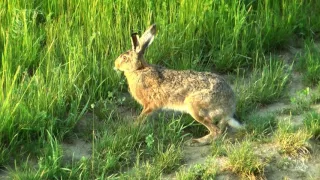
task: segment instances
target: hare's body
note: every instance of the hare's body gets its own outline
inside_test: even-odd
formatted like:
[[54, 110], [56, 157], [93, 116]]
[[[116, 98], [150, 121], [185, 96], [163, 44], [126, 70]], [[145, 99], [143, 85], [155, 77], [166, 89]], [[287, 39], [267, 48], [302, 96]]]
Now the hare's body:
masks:
[[118, 58], [115, 62], [115, 68], [123, 71], [127, 79], [131, 95], [143, 106], [143, 111], [141, 112], [140, 119], [144, 116], [158, 109], [168, 109], [182, 111], [188, 113], [196, 120], [207, 127], [210, 133], [206, 136], [193, 141], [200, 144], [209, 144], [220, 131], [215, 125], [216, 121], [223, 124], [227, 123], [232, 126], [238, 128], [242, 126], [237, 121], [232, 118], [235, 111], [235, 96], [231, 88], [222, 77], [212, 73], [204, 72], [197, 72], [188, 70], [182, 71], [171, 70], [160, 66], [150, 65], [144, 60], [143, 55], [145, 48], [152, 42], [155, 31], [155, 24], [146, 31], [140, 39], [136, 35], [132, 36], [132, 40], [133, 50], [122, 54]]
[[189, 113], [189, 106], [193, 103], [197, 103], [202, 106], [199, 112], [202, 116], [206, 114], [213, 118], [217, 113], [228, 115], [233, 115], [235, 108], [235, 101], [234, 94], [229, 85], [222, 78], [215, 74], [204, 72], [197, 72], [188, 70], [184, 71], [177, 71], [155, 66], [149, 66], [139, 70], [125, 73], [132, 96], [144, 107], [150, 108], [154, 110], [159, 109], [168, 109], [181, 111]]

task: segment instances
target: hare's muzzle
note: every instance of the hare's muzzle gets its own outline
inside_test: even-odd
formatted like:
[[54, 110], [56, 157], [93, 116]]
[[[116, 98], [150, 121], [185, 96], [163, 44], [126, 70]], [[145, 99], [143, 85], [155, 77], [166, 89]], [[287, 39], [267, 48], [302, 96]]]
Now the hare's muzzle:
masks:
[[115, 70], [118, 75], [121, 75], [122, 73], [118, 68], [116, 65], [114, 68], [113, 66], [113, 70]]
[[118, 61], [118, 59], [117, 59], [114, 64], [113, 70], [114, 69], [115, 70], [119, 70], [120, 64]]

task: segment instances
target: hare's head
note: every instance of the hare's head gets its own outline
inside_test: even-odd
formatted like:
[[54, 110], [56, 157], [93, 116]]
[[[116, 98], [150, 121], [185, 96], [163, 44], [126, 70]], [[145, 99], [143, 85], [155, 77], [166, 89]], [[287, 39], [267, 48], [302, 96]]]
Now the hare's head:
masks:
[[131, 36], [132, 50], [130, 50], [120, 55], [115, 61], [115, 69], [126, 72], [132, 72], [136, 70], [144, 68], [147, 64], [144, 59], [143, 56], [146, 49], [152, 42], [156, 33], [156, 25], [154, 24], [148, 28], [143, 34], [141, 38], [140, 39], [137, 33], [133, 33]]

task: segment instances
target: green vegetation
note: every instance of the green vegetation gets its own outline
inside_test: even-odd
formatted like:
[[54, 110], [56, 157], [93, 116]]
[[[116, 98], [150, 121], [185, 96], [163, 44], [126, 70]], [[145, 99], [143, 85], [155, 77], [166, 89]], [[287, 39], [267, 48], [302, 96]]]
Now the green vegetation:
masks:
[[290, 74], [290, 70], [287, 70], [283, 62], [276, 59], [271, 59], [264, 64], [262, 68], [255, 68], [251, 74], [249, 79], [243, 78], [245, 77], [239, 78], [236, 82], [236, 86], [235, 88], [238, 92], [237, 114], [240, 116], [244, 116], [249, 111], [257, 107], [262, 104], [266, 104], [274, 102], [283, 96], [286, 89], [286, 86], [289, 80]]
[[307, 154], [309, 153], [308, 146], [308, 140], [312, 137], [311, 133], [303, 129], [297, 129], [288, 122], [284, 121], [280, 121], [278, 125], [278, 128], [274, 135], [275, 141], [278, 145], [280, 147], [280, 151], [285, 154], [296, 156], [302, 154]]
[[306, 84], [311, 85], [317, 84], [320, 80], [320, 52], [319, 48], [315, 43], [311, 41], [312, 42], [306, 42], [304, 49], [304, 52], [298, 56], [298, 67], [297, 69], [301, 72], [303, 72], [303, 76]]
[[220, 168], [219, 167], [216, 163], [209, 159], [204, 165], [197, 164], [192, 167], [189, 169], [182, 169], [178, 172], [176, 173], [177, 177], [178, 180], [187, 180], [202, 179], [206, 180], [215, 179], [217, 174], [218, 173]]
[[258, 156], [254, 154], [252, 143], [248, 141], [243, 141], [243, 142], [233, 145], [228, 146], [227, 151], [227, 155], [229, 159], [228, 165], [232, 172], [239, 173], [241, 176], [246, 177], [256, 176], [258, 177], [263, 176], [264, 172], [264, 168], [265, 164], [260, 160]]
[[273, 133], [273, 132], [276, 127], [276, 123], [277, 123], [275, 114], [273, 114], [259, 115], [253, 114], [246, 118], [246, 128], [249, 137], [256, 138], [262, 140], [267, 140], [269, 135]]
[[305, 111], [310, 110], [310, 107], [312, 103], [311, 93], [310, 92], [310, 88], [308, 87], [304, 89], [297, 92], [296, 93], [295, 95], [290, 98], [290, 100], [292, 107], [290, 113], [295, 114], [299, 114]]
[[[244, 131], [249, 140], [263, 142], [267, 135], [271, 135], [285, 153], [294, 154], [304, 147], [305, 142], [312, 136], [319, 140], [319, 119], [316, 113], [306, 113], [303, 129], [287, 129], [281, 124], [277, 125], [276, 113], [265, 116], [254, 115], [255, 110], [281, 99], [291, 102], [292, 107], [290, 113], [295, 111], [301, 114], [312, 109], [311, 105], [318, 103], [320, 98], [320, 78], [319, 47], [316, 41], [320, 31], [320, 2], [313, 0], [256, 1], [252, 0], [234, 1], [220, 1], [204, 0], [195, 2], [166, 0], [161, 2], [151, 1], [108, 0], [104, 1], [94, 0], [37, 0], [33, 1], [1, 0], [0, 5], [0, 103], [0, 171], [5, 170], [9, 172], [10, 179], [105, 179], [110, 178], [159, 179], [165, 174], [179, 171], [176, 176], [182, 179], [195, 178], [214, 179], [220, 171], [216, 166], [197, 166], [190, 173], [178, 170], [183, 163], [183, 143], [190, 134], [197, 137], [206, 134], [205, 129], [185, 116], [174, 117], [163, 113], [148, 119], [146, 124], [139, 126], [132, 125], [132, 114], [137, 114], [140, 108], [127, 94], [127, 87], [123, 76], [119, 76], [112, 70], [114, 61], [120, 54], [130, 48], [130, 32], [135, 31], [140, 33], [152, 23], [157, 23], [159, 30], [154, 42], [146, 54], [148, 62], [176, 69], [192, 69], [202, 71], [213, 71], [229, 75], [238, 98], [237, 109], [237, 117], [248, 125]], [[221, 137], [211, 145], [212, 158], [229, 157], [231, 170], [240, 174], [249, 175], [263, 173], [263, 167], [249, 149], [253, 144], [242, 143], [233, 145], [241, 150], [228, 149], [229, 138]], [[91, 156], [65, 161], [63, 145], [71, 137], [77, 137], [92, 145]], [[317, 88], [309, 99], [309, 91], [301, 91], [294, 97], [288, 97], [287, 89], [291, 82], [292, 74], [298, 72], [302, 74], [306, 85], [312, 89]], [[289, 46], [303, 46], [292, 62], [274, 55]], [[92, 115], [87, 121], [85, 130], [77, 129], [80, 119]], [[233, 156], [252, 157], [248, 165], [243, 166], [244, 161]], [[296, 39], [305, 44], [293, 43]], [[293, 136], [293, 143], [289, 137]]]
[[311, 112], [307, 114], [304, 120], [304, 124], [306, 128], [311, 134], [315, 139], [319, 140], [320, 138], [320, 114], [315, 112]]

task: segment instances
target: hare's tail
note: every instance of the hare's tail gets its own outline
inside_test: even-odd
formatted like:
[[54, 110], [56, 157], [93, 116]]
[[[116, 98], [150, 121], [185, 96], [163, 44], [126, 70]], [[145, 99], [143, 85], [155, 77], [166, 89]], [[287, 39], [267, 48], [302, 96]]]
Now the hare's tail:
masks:
[[235, 118], [231, 117], [228, 121], [228, 124], [232, 127], [236, 129], [244, 129], [245, 127], [245, 126], [239, 123]]

